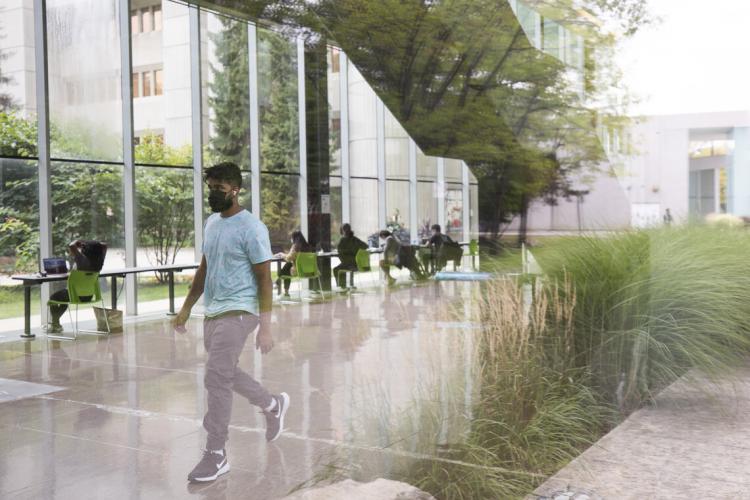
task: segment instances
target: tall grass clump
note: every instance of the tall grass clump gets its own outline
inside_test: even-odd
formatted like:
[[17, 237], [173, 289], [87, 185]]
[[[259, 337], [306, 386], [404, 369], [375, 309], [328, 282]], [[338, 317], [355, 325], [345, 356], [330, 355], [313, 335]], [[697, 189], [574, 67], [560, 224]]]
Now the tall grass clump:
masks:
[[747, 254], [750, 243], [750, 233], [742, 229], [727, 227], [693, 226], [632, 231], [603, 237], [580, 237], [563, 239], [538, 253], [537, 258], [549, 280], [570, 279], [577, 300], [572, 327], [574, 331], [572, 345], [574, 366], [591, 371], [593, 387], [603, 399], [615, 404], [626, 414], [653, 397], [654, 393], [693, 368], [710, 377], [724, 374], [744, 361], [750, 350], [750, 259]]

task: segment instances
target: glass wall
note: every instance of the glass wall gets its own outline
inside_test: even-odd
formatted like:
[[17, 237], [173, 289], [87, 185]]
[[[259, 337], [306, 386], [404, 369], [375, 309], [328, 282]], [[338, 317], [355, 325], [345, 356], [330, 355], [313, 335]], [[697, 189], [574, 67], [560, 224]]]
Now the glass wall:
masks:
[[419, 181], [417, 185], [417, 204], [418, 236], [420, 240], [427, 240], [431, 235], [430, 227], [434, 224], [438, 223], [438, 207], [437, 182], [431, 182]]
[[300, 228], [299, 181], [299, 175], [276, 175], [263, 173], [261, 177], [261, 218], [268, 228], [273, 251], [288, 250], [291, 232]]
[[452, 238], [457, 241], [463, 240], [463, 185], [454, 183], [447, 183], [445, 197], [445, 227], [443, 232]]
[[348, 67], [349, 105], [350, 171], [351, 177], [364, 177], [377, 178], [377, 133], [376, 106], [377, 98], [374, 92], [354, 65], [350, 63]]
[[368, 238], [376, 237], [379, 230], [377, 205], [378, 193], [378, 181], [375, 179], [356, 179], [352, 178], [350, 182], [351, 212], [351, 223], [353, 231], [364, 241], [368, 241]]

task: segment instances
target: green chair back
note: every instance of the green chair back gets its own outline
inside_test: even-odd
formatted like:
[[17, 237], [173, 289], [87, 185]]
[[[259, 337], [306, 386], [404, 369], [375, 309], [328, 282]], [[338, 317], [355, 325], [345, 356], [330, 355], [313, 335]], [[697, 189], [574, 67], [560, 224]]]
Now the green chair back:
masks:
[[367, 250], [359, 249], [355, 256], [355, 260], [358, 272], [367, 272], [371, 270], [370, 258], [370, 254]]
[[99, 272], [72, 270], [69, 274], [67, 281], [68, 292], [70, 297], [69, 304], [84, 304], [79, 297], [91, 297], [90, 302], [97, 301], [101, 301], [101, 292], [99, 282]]
[[479, 252], [479, 247], [478, 242], [476, 239], [472, 239], [469, 243], [469, 255], [473, 256], [477, 256]]
[[304, 252], [297, 255], [295, 263], [297, 277], [302, 278], [315, 278], [320, 277], [317, 261], [317, 254], [313, 253]]

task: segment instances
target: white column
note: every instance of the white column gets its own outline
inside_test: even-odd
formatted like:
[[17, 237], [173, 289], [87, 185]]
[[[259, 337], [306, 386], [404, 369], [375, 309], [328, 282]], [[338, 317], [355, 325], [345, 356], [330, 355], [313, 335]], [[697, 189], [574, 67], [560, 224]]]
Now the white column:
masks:
[[297, 39], [298, 85], [298, 102], [300, 165], [299, 190], [300, 210], [300, 229], [307, 239], [309, 238], [308, 227], [307, 174], [307, 152], [306, 129], [306, 96], [305, 73], [305, 49], [304, 40], [300, 35]]
[[[120, 0], [118, 5], [119, 9], [120, 34], [121, 72], [122, 122], [123, 154], [123, 190], [124, 212], [125, 250], [125, 267], [137, 267], [137, 260], [135, 190], [135, 174], [133, 140], [133, 120], [132, 87], [131, 75], [132, 71], [132, 58], [130, 12], [130, 0]], [[137, 315], [137, 274], [128, 274], [125, 279], [126, 303], [126, 315], [131, 316]], [[110, 293], [116, 293], [115, 289]]]
[[386, 209], [386, 191], [385, 138], [385, 112], [383, 102], [378, 98], [376, 98], [376, 153], [378, 184], [378, 206], [379, 204], [378, 216], [379, 228], [383, 229], [386, 225], [387, 214]]
[[257, 37], [257, 29], [255, 24], [248, 23], [249, 76], [250, 133], [251, 201], [253, 215], [260, 217], [260, 136], [258, 76]]
[[409, 215], [410, 237], [412, 243], [418, 243], [418, 218], [417, 209], [418, 211], [417, 200], [417, 146], [413, 139], [409, 138], [408, 156], [409, 174], [409, 187], [410, 211]]
[[348, 66], [348, 57], [342, 52], [340, 52], [340, 107], [341, 161], [342, 187], [342, 222], [351, 222], [350, 178], [350, 154], [349, 133]]
[[733, 214], [739, 216], [746, 216], [750, 215], [750, 128], [746, 127], [734, 128], [733, 136], [735, 143], [734, 152], [732, 156], [732, 163], [729, 190], [729, 211]]
[[202, 99], [201, 68], [200, 11], [196, 6], [189, 6], [190, 34], [191, 109], [192, 131], [193, 183], [194, 209], [194, 251], [195, 261], [199, 262], [202, 257], [203, 229], [203, 179], [202, 172], [203, 168]]
[[[38, 177], [39, 229], [40, 245], [39, 252], [40, 266], [41, 259], [51, 257], [53, 252], [51, 212], [50, 169], [49, 115], [47, 51], [46, 14], [46, 0], [34, 0], [34, 27], [36, 72], [35, 70], [37, 121]], [[48, 284], [41, 286], [41, 304], [46, 304], [50, 294]], [[48, 322], [48, 307], [40, 307], [43, 325]]]
[[469, 174], [469, 167], [462, 160], [462, 180], [463, 184], [462, 189], [462, 218], [463, 234], [462, 239], [466, 242], [470, 241], [471, 237], [470, 228], [470, 212], [471, 208], [470, 197]]

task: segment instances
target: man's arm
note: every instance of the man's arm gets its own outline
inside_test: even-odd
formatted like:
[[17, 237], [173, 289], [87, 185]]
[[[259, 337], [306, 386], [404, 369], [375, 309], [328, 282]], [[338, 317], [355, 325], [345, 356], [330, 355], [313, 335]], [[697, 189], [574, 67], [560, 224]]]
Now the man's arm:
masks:
[[179, 313], [174, 318], [173, 323], [175, 327], [180, 327], [184, 325], [189, 317], [191, 310], [202, 294], [204, 290], [207, 264], [204, 255], [198, 269], [195, 275], [188, 294]]
[[258, 295], [260, 314], [260, 325], [256, 340], [256, 348], [260, 349], [263, 354], [269, 352], [274, 345], [270, 330], [273, 295], [273, 285], [271, 275], [271, 270], [270, 261], [266, 261], [258, 264], [253, 264], [252, 268], [258, 287]]

